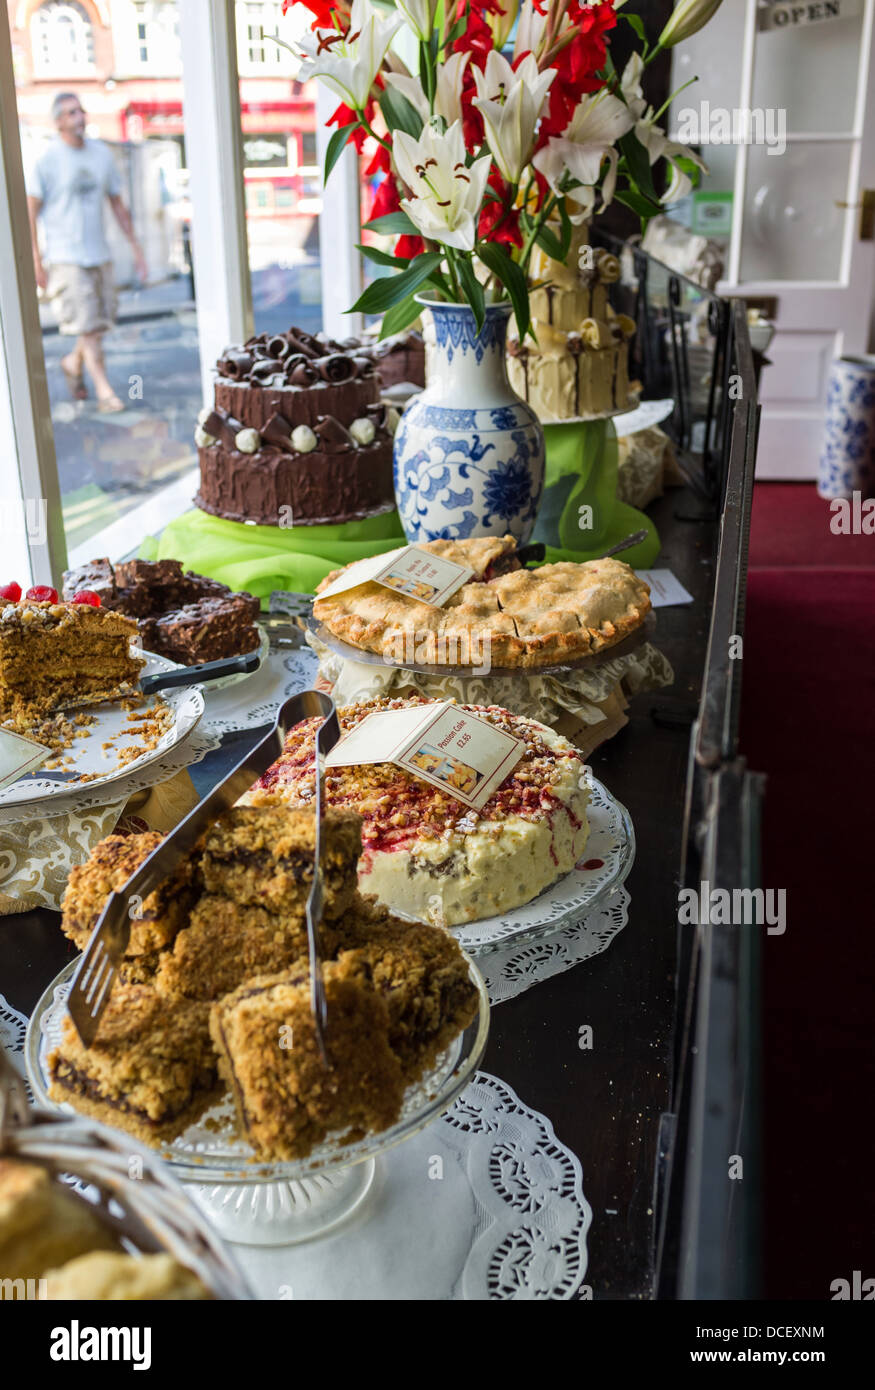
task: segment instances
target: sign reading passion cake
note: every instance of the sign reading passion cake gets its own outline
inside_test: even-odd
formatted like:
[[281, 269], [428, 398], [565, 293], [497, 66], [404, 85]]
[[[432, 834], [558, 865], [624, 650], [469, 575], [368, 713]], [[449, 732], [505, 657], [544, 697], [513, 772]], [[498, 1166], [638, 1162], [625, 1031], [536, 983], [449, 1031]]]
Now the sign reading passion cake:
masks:
[[396, 411], [380, 402], [381, 380], [373, 359], [373, 349], [352, 338], [339, 343], [292, 328], [287, 333], [252, 337], [243, 346], [229, 347], [218, 361], [213, 408], [202, 410], [195, 435], [200, 464], [200, 488], [194, 503], [203, 510], [231, 520], [278, 526], [347, 522], [391, 510], [394, 505], [392, 473], [392, 438], [399, 419]]

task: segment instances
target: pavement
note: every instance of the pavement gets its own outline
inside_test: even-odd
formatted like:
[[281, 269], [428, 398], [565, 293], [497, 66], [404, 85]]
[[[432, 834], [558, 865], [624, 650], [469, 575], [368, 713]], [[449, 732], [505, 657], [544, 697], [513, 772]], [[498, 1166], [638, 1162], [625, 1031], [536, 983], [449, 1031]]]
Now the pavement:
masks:
[[[92, 396], [84, 402], [72, 402], [59, 361], [69, 350], [70, 340], [58, 333], [51, 306], [40, 304], [40, 314], [67, 542], [71, 550], [115, 520], [197, 463], [192, 433], [202, 404], [196, 310], [190, 279], [182, 276], [157, 284], [120, 292], [117, 325], [103, 340], [108, 376], [127, 409], [114, 415], [101, 415]], [[321, 326], [319, 260], [314, 257], [292, 267], [270, 266], [252, 272], [255, 331], [279, 332], [296, 325], [315, 333]]]

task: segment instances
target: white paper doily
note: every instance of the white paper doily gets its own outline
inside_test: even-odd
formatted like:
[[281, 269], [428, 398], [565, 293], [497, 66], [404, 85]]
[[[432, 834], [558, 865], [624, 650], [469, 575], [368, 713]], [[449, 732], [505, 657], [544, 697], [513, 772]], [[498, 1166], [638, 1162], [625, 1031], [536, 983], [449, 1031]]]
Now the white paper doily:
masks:
[[556, 1136], [548, 1119], [524, 1103], [501, 1079], [480, 1070], [447, 1113], [399, 1147], [382, 1156], [373, 1187], [355, 1216], [335, 1232], [307, 1245], [266, 1249], [235, 1245], [236, 1257], [260, 1299], [311, 1301], [571, 1300], [579, 1296], [587, 1268], [587, 1235], [593, 1214], [583, 1192], [581, 1164]]
[[26, 1071], [24, 1063], [24, 1046], [28, 1019], [10, 1006], [4, 996], [0, 992], [0, 1045], [21, 1077], [26, 1078]]
[[606, 949], [617, 934], [627, 925], [630, 896], [624, 888], [619, 888], [615, 893], [577, 924], [560, 930], [548, 937], [520, 946], [497, 950], [478, 957], [478, 965], [486, 983], [491, 1003], [495, 1005], [517, 996], [541, 981], [563, 972]]
[[241, 685], [228, 689], [211, 692], [205, 687], [205, 710], [200, 726], [220, 735], [259, 727], [273, 722], [277, 709], [291, 695], [312, 688], [318, 669], [318, 659], [308, 647], [273, 650], [259, 669]]
[[197, 763], [221, 745], [220, 735], [205, 729], [202, 722], [185, 741], [168, 750], [162, 757], [112, 782], [109, 786], [88, 784], [81, 790], [53, 798], [46, 807], [41, 803], [29, 810], [20, 806], [12, 807], [0, 807], [0, 824], [38, 818], [44, 820], [75, 814], [97, 807], [117, 803], [124, 804], [133, 794], [165, 781], [181, 770]]

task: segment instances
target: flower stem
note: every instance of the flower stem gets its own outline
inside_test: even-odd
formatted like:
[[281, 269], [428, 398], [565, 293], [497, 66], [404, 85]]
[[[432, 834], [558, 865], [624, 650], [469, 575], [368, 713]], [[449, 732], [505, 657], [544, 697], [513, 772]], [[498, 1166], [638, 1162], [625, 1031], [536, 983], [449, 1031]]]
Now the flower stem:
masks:
[[366, 118], [363, 109], [356, 112], [359, 123], [366, 133], [369, 136], [386, 149], [391, 152], [391, 143], [378, 135]]
[[444, 249], [446, 255], [448, 270], [456, 304], [466, 302], [463, 298], [456, 268], [455, 259], [456, 254], [454, 248], [445, 245]]

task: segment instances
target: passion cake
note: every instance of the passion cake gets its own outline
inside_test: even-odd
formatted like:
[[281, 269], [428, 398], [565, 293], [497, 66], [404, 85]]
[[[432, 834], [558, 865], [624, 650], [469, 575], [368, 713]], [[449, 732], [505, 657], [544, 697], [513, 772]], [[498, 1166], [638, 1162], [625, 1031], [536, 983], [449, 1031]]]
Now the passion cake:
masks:
[[[589, 829], [586, 815], [589, 793], [580, 752], [546, 726], [496, 706], [461, 706], [525, 743], [525, 751], [511, 773], [478, 812], [392, 763], [331, 767], [325, 771], [326, 805], [355, 810], [362, 816], [362, 853], [358, 866], [358, 888], [393, 911], [422, 922], [451, 926], [490, 916], [523, 905], [575, 865], [586, 843]], [[321, 721], [317, 718], [302, 722], [289, 733], [280, 757], [241, 799], [246, 805], [311, 804], [315, 785], [315, 735]], [[413, 700], [376, 700], [338, 710], [342, 733], [348, 732], [373, 712], [431, 703], [419, 697]]]
[[340, 343], [293, 328], [286, 333], [253, 337], [241, 346], [229, 348], [218, 361], [213, 407], [202, 410], [195, 436], [200, 464], [200, 488], [194, 503], [203, 510], [228, 519], [272, 526], [308, 525], [360, 519], [393, 509], [392, 437], [399, 418], [396, 411], [380, 402], [381, 382], [371, 351], [354, 338]]
[[145, 658], [131, 645], [137, 636], [137, 624], [122, 614], [111, 612], [88, 601], [61, 603], [55, 590], [47, 590], [51, 599], [21, 599], [0, 606], [0, 720], [11, 720], [24, 726], [37, 716], [72, 706], [89, 705], [135, 693]]
[[648, 586], [624, 563], [611, 557], [582, 563], [561, 562], [527, 570], [520, 565], [513, 536], [465, 541], [431, 541], [418, 547], [474, 569], [473, 579], [458, 589], [440, 609], [370, 582], [322, 599], [318, 595], [344, 571], [330, 573], [318, 588], [313, 615], [334, 636], [350, 645], [381, 654], [395, 664], [425, 663], [456, 668], [479, 667], [487, 660], [492, 666], [533, 669], [585, 657], [621, 642], [642, 625], [651, 606]]
[[632, 408], [638, 403], [628, 376], [629, 343], [636, 325], [627, 315], [615, 313], [608, 301], [608, 286], [620, 278], [619, 260], [602, 248], [589, 248], [585, 224], [575, 231], [566, 263], [553, 260], [536, 246], [531, 259], [531, 276], [536, 282], [547, 281], [530, 292], [530, 310], [536, 343], [508, 336], [508, 374], [512, 388], [533, 407], [543, 424], [578, 418], [596, 418]]

